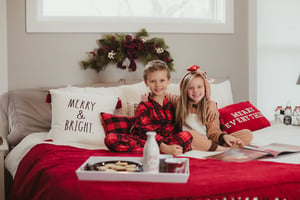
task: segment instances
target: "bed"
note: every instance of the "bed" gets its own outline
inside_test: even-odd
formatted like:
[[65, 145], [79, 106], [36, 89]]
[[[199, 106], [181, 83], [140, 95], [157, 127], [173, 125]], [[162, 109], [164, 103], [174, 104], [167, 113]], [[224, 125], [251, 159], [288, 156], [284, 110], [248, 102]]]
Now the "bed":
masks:
[[[109, 152], [103, 143], [95, 142], [95, 137], [86, 138], [82, 136], [78, 138], [66, 136], [53, 130], [61, 126], [60, 122], [70, 120], [72, 116], [84, 113], [86, 118], [90, 117], [87, 111], [93, 109], [81, 109], [73, 111], [65, 116], [60, 112], [65, 108], [53, 103], [65, 100], [65, 90], [72, 90], [72, 96], [67, 99], [76, 99], [84, 93], [88, 93], [89, 98], [96, 101], [99, 96], [95, 97], [90, 93], [97, 93], [101, 98], [105, 95], [118, 96], [116, 100], [109, 99], [100, 99], [105, 109], [99, 108], [103, 112], [112, 113], [117, 116], [132, 116], [140, 94], [147, 91], [142, 82], [130, 85], [116, 85], [107, 87], [107, 85], [94, 85], [75, 87], [70, 86], [57, 89], [51, 93], [51, 104], [45, 102], [51, 88], [40, 88], [11, 91], [1, 96], [0, 103], [1, 113], [1, 134], [7, 138], [11, 148], [5, 159], [6, 170], [11, 174], [13, 181], [8, 199], [31, 199], [123, 199], [300, 199], [300, 153], [295, 153], [283, 155], [277, 158], [267, 158], [244, 162], [228, 162], [212, 159], [206, 159], [206, 156], [212, 155], [217, 152], [190, 151], [181, 156], [189, 158], [189, 177], [187, 183], [170, 183], [123, 181], [86, 181], [78, 180], [75, 171], [91, 156], [119, 156], [142, 157], [140, 153], [123, 153]], [[246, 126], [256, 127], [253, 133], [254, 137], [252, 143], [258, 145], [265, 145], [273, 142], [296, 145], [300, 145], [300, 127], [271, 122], [268, 126], [264, 117], [260, 117], [258, 121], [252, 121], [242, 124]], [[212, 99], [216, 101], [221, 109], [233, 104], [229, 80], [223, 82], [212, 84]], [[98, 124], [104, 133], [108, 130], [98, 117], [94, 123]], [[172, 84], [169, 91], [176, 93], [178, 85]], [[109, 108], [112, 103], [119, 106]], [[24, 117], [19, 122], [19, 117]]]

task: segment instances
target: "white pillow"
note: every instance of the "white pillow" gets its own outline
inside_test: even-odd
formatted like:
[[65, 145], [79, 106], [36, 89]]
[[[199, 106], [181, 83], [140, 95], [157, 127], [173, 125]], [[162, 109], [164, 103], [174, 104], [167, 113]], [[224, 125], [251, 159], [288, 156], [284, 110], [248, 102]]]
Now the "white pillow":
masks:
[[136, 104], [140, 103], [142, 94], [149, 93], [150, 90], [148, 88], [143, 81], [140, 82], [135, 84], [128, 85], [124, 85], [117, 87], [117, 93], [122, 102], [122, 108], [120, 112], [117, 114], [128, 116], [132, 116], [132, 115], [134, 112], [134, 104]]
[[[221, 81], [223, 82], [216, 83], [214, 79], [210, 79], [211, 93], [211, 99], [217, 103], [218, 107], [218, 108], [222, 108], [228, 105], [233, 104], [233, 99], [231, 87], [231, 84], [229, 80]], [[170, 93], [180, 95], [179, 84], [171, 83], [168, 87], [167, 92]]]
[[96, 94], [100, 95], [115, 96], [116, 94], [115, 87], [77, 87], [69, 85], [69, 86], [62, 88], [56, 89], [59, 90], [69, 92], [79, 93], [83, 93]]
[[171, 83], [168, 87], [167, 89], [167, 93], [178, 95], [180, 95], [180, 93], [179, 84], [175, 83]]
[[[118, 90], [118, 95], [120, 98], [122, 102], [122, 110], [123, 111], [118, 114], [129, 116], [134, 116], [137, 105], [140, 103], [141, 99], [141, 95], [150, 92], [149, 88], [145, 85], [144, 80], [140, 82], [135, 84], [119, 86], [117, 90]], [[171, 83], [168, 87], [167, 92], [170, 93], [179, 95], [179, 85], [174, 83]]]
[[[144, 82], [145, 81], [138, 82], [140, 83], [129, 85], [124, 85], [117, 87], [117, 92], [116, 92], [122, 101], [122, 111], [118, 114], [130, 116], [134, 115], [134, 106], [140, 102], [141, 98], [141, 94], [146, 93], [150, 91], [146, 86]], [[233, 99], [231, 87], [231, 84], [229, 80], [226, 80], [221, 82], [217, 83], [216, 84], [214, 80], [210, 85], [211, 85], [211, 99], [217, 103], [218, 107], [218, 108], [222, 108], [228, 105], [233, 104]], [[168, 86], [167, 91], [168, 93], [180, 95], [179, 87], [179, 84], [173, 83], [172, 83]]]
[[[211, 93], [211, 99], [217, 103], [219, 109], [220, 108], [221, 108], [231, 104], [233, 104], [233, 99], [232, 94], [230, 81], [228, 80], [227, 80], [217, 83], [216, 82], [214, 79], [210, 79]], [[180, 95], [179, 84], [171, 83], [168, 87], [167, 92], [170, 93]]]
[[233, 99], [231, 87], [231, 84], [229, 80], [225, 80], [225, 81], [218, 83], [210, 84], [211, 88], [211, 100], [215, 101], [217, 103], [218, 109], [222, 108], [228, 105], [233, 104]]
[[113, 113], [118, 99], [116, 96], [108, 96], [93, 94], [72, 92], [52, 89], [54, 90], [50, 90], [51, 95], [52, 113], [52, 117], [51, 128], [47, 138], [52, 139], [55, 143], [87, 148], [106, 148], [104, 141], [105, 133], [99, 118], [99, 113], [102, 112]]

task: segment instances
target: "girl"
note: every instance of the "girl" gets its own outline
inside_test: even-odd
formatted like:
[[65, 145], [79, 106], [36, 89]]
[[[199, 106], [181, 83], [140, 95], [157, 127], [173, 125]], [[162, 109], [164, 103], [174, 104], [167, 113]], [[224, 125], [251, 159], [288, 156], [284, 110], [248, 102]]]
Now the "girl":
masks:
[[237, 147], [250, 144], [252, 137], [252, 133], [250, 130], [246, 129], [238, 131], [229, 135], [221, 131], [220, 128], [219, 118], [217, 116], [213, 121], [208, 121], [206, 117], [208, 102], [210, 102], [210, 86], [203, 72], [198, 71], [199, 66], [194, 65], [188, 69], [189, 72], [183, 77], [180, 83], [180, 96], [169, 95], [168, 98], [172, 103], [173, 105], [177, 105], [176, 112], [176, 120], [178, 124], [182, 126], [183, 130], [188, 131], [192, 134], [193, 138], [191, 147], [193, 150], [212, 151], [222, 151], [227, 149], [230, 147]]

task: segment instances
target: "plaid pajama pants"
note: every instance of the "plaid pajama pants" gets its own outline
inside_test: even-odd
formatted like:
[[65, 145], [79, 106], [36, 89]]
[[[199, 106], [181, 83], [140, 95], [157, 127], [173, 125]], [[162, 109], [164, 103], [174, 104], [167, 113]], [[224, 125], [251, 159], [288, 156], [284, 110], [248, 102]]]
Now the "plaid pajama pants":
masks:
[[[108, 148], [112, 151], [119, 152], [143, 152], [143, 148], [146, 142], [147, 141], [143, 139], [139, 136], [135, 135], [124, 134], [114, 133], [109, 133], [105, 138], [105, 143]], [[185, 131], [183, 131], [176, 134], [175, 134], [171, 137], [167, 137], [162, 140], [163, 143], [170, 145], [175, 144], [179, 145], [184, 148], [183, 149], [184, 152], [188, 151], [190, 148], [192, 140], [192, 136], [189, 132]]]

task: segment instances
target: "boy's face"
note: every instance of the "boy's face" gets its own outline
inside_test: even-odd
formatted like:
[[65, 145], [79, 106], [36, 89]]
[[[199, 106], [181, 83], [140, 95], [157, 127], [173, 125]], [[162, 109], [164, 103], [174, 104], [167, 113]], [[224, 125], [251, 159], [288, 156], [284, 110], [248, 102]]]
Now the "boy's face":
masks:
[[168, 71], [162, 70], [160, 71], [156, 71], [148, 73], [147, 77], [147, 81], [145, 81], [146, 86], [151, 90], [152, 95], [156, 96], [160, 96], [165, 95], [165, 93], [167, 89], [167, 87], [170, 83], [171, 79], [168, 79], [167, 72]]

